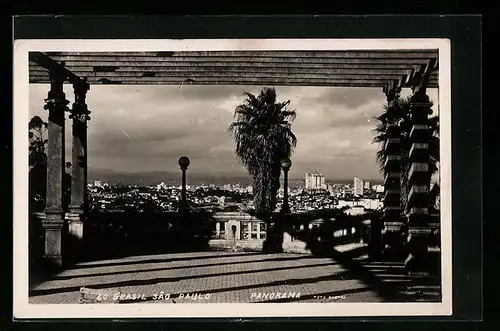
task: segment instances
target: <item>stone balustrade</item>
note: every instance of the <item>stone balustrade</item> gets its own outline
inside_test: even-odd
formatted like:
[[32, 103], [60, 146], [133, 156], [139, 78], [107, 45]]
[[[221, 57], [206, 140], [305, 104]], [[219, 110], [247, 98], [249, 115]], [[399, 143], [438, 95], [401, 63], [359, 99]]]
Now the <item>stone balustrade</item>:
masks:
[[[280, 222], [287, 223], [281, 227], [283, 232], [282, 241], [283, 251], [309, 253], [303, 234], [319, 232], [325, 219], [332, 219], [334, 226], [330, 230], [337, 243], [368, 242], [367, 231], [369, 222], [360, 222], [362, 215], [352, 216], [344, 215], [345, 219], [334, 221], [336, 213], [320, 212], [317, 217], [312, 213], [297, 214], [289, 215], [290, 219], [283, 219], [281, 214], [273, 214], [275, 221], [266, 222], [249, 213], [241, 212], [227, 212], [215, 213], [197, 212], [181, 213], [175, 212], [153, 213], [131, 212], [93, 212], [86, 215], [83, 237], [76, 236], [74, 232], [69, 231], [71, 219], [67, 219], [64, 229], [62, 248], [64, 260], [72, 262], [75, 260], [104, 258], [134, 254], [181, 251], [188, 250], [229, 249], [252, 250], [261, 250], [264, 242], [270, 235], [269, 224]], [[30, 240], [30, 247], [43, 247], [43, 232], [41, 226], [43, 212], [31, 216], [30, 225], [40, 231], [33, 231], [34, 236]], [[33, 258], [42, 256], [34, 253]]]

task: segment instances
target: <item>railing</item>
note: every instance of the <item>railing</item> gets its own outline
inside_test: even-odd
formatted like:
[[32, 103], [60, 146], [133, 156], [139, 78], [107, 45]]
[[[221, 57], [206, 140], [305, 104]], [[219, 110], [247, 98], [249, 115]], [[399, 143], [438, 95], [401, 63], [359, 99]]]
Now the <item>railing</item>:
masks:
[[212, 214], [204, 212], [191, 212], [187, 213], [175, 212], [151, 213], [137, 212], [115, 213], [98, 212], [88, 214], [84, 226], [84, 248], [87, 258], [94, 258], [121, 255], [182, 251], [199, 250], [206, 249], [209, 241], [215, 232], [215, 220]]
[[[263, 231], [259, 224], [257, 235], [248, 240], [275, 241], [283, 243], [283, 234], [291, 241], [303, 242], [309, 245], [321, 243], [329, 245], [340, 245], [350, 243], [364, 243], [370, 245], [379, 241], [379, 237], [382, 226], [381, 212], [375, 212], [359, 215], [350, 216], [338, 210], [326, 210], [285, 215], [278, 213], [264, 215], [236, 212], [211, 213], [207, 212], [169, 212], [155, 213], [133, 212], [92, 212], [87, 215], [84, 225], [83, 240], [75, 245], [65, 226], [63, 230], [63, 256], [79, 255], [79, 259], [95, 259], [136, 254], [201, 250], [209, 250], [209, 241], [213, 239], [242, 241], [246, 239], [243, 235], [244, 223], [250, 224], [253, 222], [265, 224]], [[44, 246], [44, 234], [40, 219], [34, 213], [30, 218], [30, 261], [35, 262], [43, 256]], [[434, 230], [431, 239], [431, 245], [439, 246], [439, 216], [434, 215], [432, 221]], [[236, 237], [232, 237], [232, 229], [228, 226], [221, 228], [222, 224], [237, 224]]]

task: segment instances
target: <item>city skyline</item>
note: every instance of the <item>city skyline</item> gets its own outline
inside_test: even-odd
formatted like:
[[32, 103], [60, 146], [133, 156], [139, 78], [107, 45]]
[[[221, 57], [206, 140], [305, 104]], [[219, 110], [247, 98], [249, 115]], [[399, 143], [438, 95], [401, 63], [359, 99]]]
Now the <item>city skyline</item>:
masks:
[[[124, 174], [145, 174], [154, 172], [179, 173], [177, 161], [180, 156], [186, 155], [192, 160], [187, 174], [195, 176], [216, 177], [248, 177], [246, 169], [240, 165], [233, 153], [233, 141], [226, 131], [233, 118], [234, 108], [244, 100], [243, 91], [257, 93], [261, 88], [257, 86], [173, 86], [164, 87], [152, 86], [93, 86], [87, 97], [92, 112], [88, 130], [88, 164], [90, 177], [99, 176], [99, 172], [111, 171]], [[386, 101], [381, 89], [363, 88], [276, 87], [279, 100], [291, 100], [290, 108], [297, 111], [297, 118], [291, 128], [299, 140], [292, 158], [293, 165], [289, 173], [290, 180], [304, 178], [304, 174], [316, 168], [330, 180], [349, 180], [356, 176], [372, 181], [382, 180], [375, 160], [376, 144], [372, 144], [374, 123], [373, 118], [382, 112], [381, 105]], [[30, 84], [30, 117], [37, 115], [46, 121], [48, 114], [41, 106], [46, 97], [47, 85]], [[71, 130], [71, 120], [66, 120], [66, 139], [70, 142]], [[71, 144], [66, 144], [66, 159], [71, 162]], [[72, 102], [74, 98], [70, 89], [66, 87], [66, 98]], [[431, 89], [429, 94], [433, 100], [437, 99], [437, 92]]]
[[[163, 182], [169, 185], [180, 185], [180, 174], [174, 173], [162, 173], [166, 176], [161, 176], [161, 172], [138, 173], [128, 174], [108, 172], [100, 176], [91, 172], [89, 175], [89, 182], [101, 181], [101, 182], [113, 185], [115, 184], [132, 185], [156, 185]], [[249, 176], [227, 177], [215, 177], [201, 174], [187, 175], [187, 184], [196, 186], [213, 184], [214, 185], [237, 184], [246, 186], [251, 184], [251, 179]], [[352, 179], [330, 179], [326, 178], [324, 182], [328, 185], [335, 184], [352, 184]], [[289, 179], [289, 185], [295, 185], [299, 182], [305, 187], [307, 185], [303, 177], [294, 177]], [[369, 182], [374, 185], [383, 184], [383, 179], [377, 179]], [[281, 182], [283, 179], [281, 176]]]

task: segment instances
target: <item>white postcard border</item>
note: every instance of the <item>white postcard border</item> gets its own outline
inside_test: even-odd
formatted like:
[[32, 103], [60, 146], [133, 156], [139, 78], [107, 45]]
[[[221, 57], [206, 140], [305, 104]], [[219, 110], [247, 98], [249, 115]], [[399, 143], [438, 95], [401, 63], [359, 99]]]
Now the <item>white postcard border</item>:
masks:
[[[57, 40], [14, 40], [14, 103], [13, 124], [14, 168], [13, 185], [14, 191], [13, 258], [13, 314], [16, 319], [35, 318], [147, 318], [170, 317], [345, 317], [368, 316], [448, 316], [452, 314], [452, 288], [451, 151], [451, 60], [450, 39], [194, 39], [172, 40], [94, 40], [61, 39]], [[28, 145], [27, 124], [29, 120], [29, 76], [28, 51], [108, 52], [131, 51], [216, 51], [263, 50], [381, 50], [387, 49], [439, 49], [440, 158], [441, 212], [442, 303], [270, 303], [170, 304], [129, 304], [125, 305], [67, 304], [29, 304], [28, 295], [28, 170]]]

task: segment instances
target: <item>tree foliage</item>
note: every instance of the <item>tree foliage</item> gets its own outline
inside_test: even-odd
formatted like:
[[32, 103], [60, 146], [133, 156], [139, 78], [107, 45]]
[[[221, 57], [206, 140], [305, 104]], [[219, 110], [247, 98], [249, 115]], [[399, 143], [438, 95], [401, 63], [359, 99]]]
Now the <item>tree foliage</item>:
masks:
[[252, 181], [254, 196], [254, 206], [257, 212], [273, 212], [277, 203], [277, 194], [280, 185], [281, 163], [282, 158], [290, 158], [296, 145], [297, 140], [291, 129], [292, 124], [296, 116], [296, 112], [288, 109], [290, 101], [278, 102], [275, 88], [263, 88], [257, 96], [247, 92], [243, 93], [246, 97], [244, 103], [236, 107], [234, 115], [234, 120], [227, 131], [234, 137], [235, 147], [235, 155], [247, 169]]
[[[28, 124], [29, 138], [29, 179], [30, 207], [31, 211], [42, 211], [45, 207], [47, 176], [47, 145], [48, 141], [47, 136], [48, 123], [44, 121], [38, 116], [34, 116]], [[71, 177], [68, 173], [71, 168], [71, 162], [65, 162], [65, 167], [66, 171], [63, 174], [63, 199], [62, 203], [63, 207], [67, 207], [70, 201]]]
[[38, 164], [45, 164], [47, 160], [46, 153], [47, 141], [48, 143], [47, 135], [47, 131], [48, 123], [44, 121], [38, 116], [34, 116], [30, 121], [28, 125], [29, 133], [29, 163], [30, 167], [34, 167]]
[[[385, 143], [388, 137], [387, 133], [390, 125], [396, 125], [399, 127], [401, 143], [401, 206], [405, 208], [409, 191], [408, 182], [408, 174], [410, 165], [409, 158], [409, 154], [411, 147], [411, 142], [409, 138], [412, 127], [410, 116], [410, 103], [411, 97], [405, 98], [398, 98], [392, 107], [384, 104], [384, 111], [380, 116], [376, 117], [378, 124], [374, 130], [375, 136], [372, 143], [379, 143], [379, 148], [376, 155], [376, 160], [382, 175], [386, 176], [385, 162], [387, 154], [385, 148]], [[427, 119], [431, 134], [429, 140], [429, 168], [431, 176], [438, 172], [439, 168], [439, 116], [435, 115]]]

